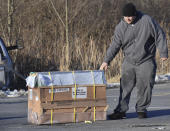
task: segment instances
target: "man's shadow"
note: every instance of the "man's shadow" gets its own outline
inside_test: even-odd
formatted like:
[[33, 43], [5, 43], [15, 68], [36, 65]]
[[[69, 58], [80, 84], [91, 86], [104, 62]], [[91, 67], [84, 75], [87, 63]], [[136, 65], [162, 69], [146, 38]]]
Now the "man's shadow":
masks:
[[[170, 109], [164, 109], [162, 110], [155, 110], [149, 111], [147, 112], [148, 118], [158, 117], [165, 116], [170, 116]], [[136, 112], [131, 112], [133, 113], [127, 113], [127, 118], [134, 118], [138, 117]]]

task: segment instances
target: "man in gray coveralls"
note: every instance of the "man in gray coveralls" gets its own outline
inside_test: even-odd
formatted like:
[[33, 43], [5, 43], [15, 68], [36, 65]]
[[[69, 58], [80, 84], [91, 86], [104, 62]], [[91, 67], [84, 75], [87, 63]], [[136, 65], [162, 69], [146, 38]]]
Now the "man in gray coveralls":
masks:
[[120, 84], [120, 91], [119, 102], [116, 108], [113, 113], [108, 116], [111, 119], [121, 119], [126, 118], [126, 113], [129, 108], [128, 106], [132, 89], [136, 86], [138, 90], [137, 95], [136, 111], [138, 115], [138, 118], [147, 118], [147, 107], [151, 104], [152, 91], [154, 84], [155, 77], [156, 73], [156, 64], [155, 60], [156, 48], [158, 48], [160, 55], [162, 61], [165, 61], [168, 57], [168, 49], [165, 34], [161, 28], [156, 22], [156, 21], [149, 16], [140, 12], [136, 10], [136, 7], [132, 3], [128, 3], [122, 8], [123, 17], [119, 24], [116, 26], [113, 39], [111, 44], [107, 51], [104, 61], [101, 66], [99, 70], [107, 70], [109, 64], [120, 50], [120, 48], [122, 49], [124, 56], [122, 67], [121, 77]]

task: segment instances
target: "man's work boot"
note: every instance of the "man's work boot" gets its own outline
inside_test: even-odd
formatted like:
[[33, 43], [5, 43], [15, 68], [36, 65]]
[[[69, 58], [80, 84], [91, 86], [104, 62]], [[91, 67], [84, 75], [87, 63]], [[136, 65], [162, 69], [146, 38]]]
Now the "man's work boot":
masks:
[[140, 119], [147, 118], [147, 113], [145, 112], [137, 112], [139, 120]]
[[126, 117], [126, 113], [124, 112], [117, 112], [113, 113], [109, 115], [108, 116], [109, 119], [112, 120], [125, 119]]

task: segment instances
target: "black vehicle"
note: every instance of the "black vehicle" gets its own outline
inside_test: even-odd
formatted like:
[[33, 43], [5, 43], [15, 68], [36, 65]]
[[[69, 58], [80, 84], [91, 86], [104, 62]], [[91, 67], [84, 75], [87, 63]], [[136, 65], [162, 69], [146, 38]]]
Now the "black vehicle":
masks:
[[15, 75], [15, 73], [17, 73], [15, 70], [14, 64], [8, 52], [10, 50], [20, 49], [23, 48], [17, 45], [15, 46], [6, 47], [3, 40], [0, 37], [0, 89], [5, 89], [10, 88], [15, 85], [13, 85], [15, 80], [14, 81]]

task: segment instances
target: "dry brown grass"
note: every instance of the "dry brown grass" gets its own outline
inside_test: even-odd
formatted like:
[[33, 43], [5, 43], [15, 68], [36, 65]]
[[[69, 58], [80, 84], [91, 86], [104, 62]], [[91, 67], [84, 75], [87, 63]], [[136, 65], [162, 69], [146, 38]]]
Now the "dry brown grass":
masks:
[[[65, 12], [66, 10], [65, 0], [14, 0], [14, 12], [12, 15], [13, 20], [11, 28], [12, 34], [12, 46], [18, 38], [24, 42], [20, 43], [25, 47], [23, 50], [11, 53], [13, 59], [18, 66], [20, 72], [27, 76], [30, 71], [48, 71], [52, 70], [54, 71], [61, 70], [59, 71], [78, 70], [98, 70], [101, 64], [111, 41], [111, 38], [114, 33], [114, 28], [119, 21], [121, 17], [120, 9], [124, 3], [131, 0], [68, 0], [68, 13]], [[151, 0], [133, 0], [133, 1], [139, 9], [153, 16], [161, 25], [165, 31], [167, 36], [169, 49], [170, 51], [170, 16], [169, 1]], [[0, 9], [0, 32], [1, 36], [6, 42], [8, 41], [7, 18], [7, 0], [1, 0]], [[114, 77], [117, 82], [121, 71], [122, 54], [120, 52], [113, 61], [110, 66], [110, 69], [106, 72], [106, 76], [109, 81]], [[163, 64], [159, 60], [159, 55], [157, 55], [158, 73], [163, 73], [170, 72], [170, 59]], [[68, 20], [65, 18], [68, 14]], [[65, 34], [68, 30], [68, 36]], [[68, 28], [66, 25], [68, 22]]]

